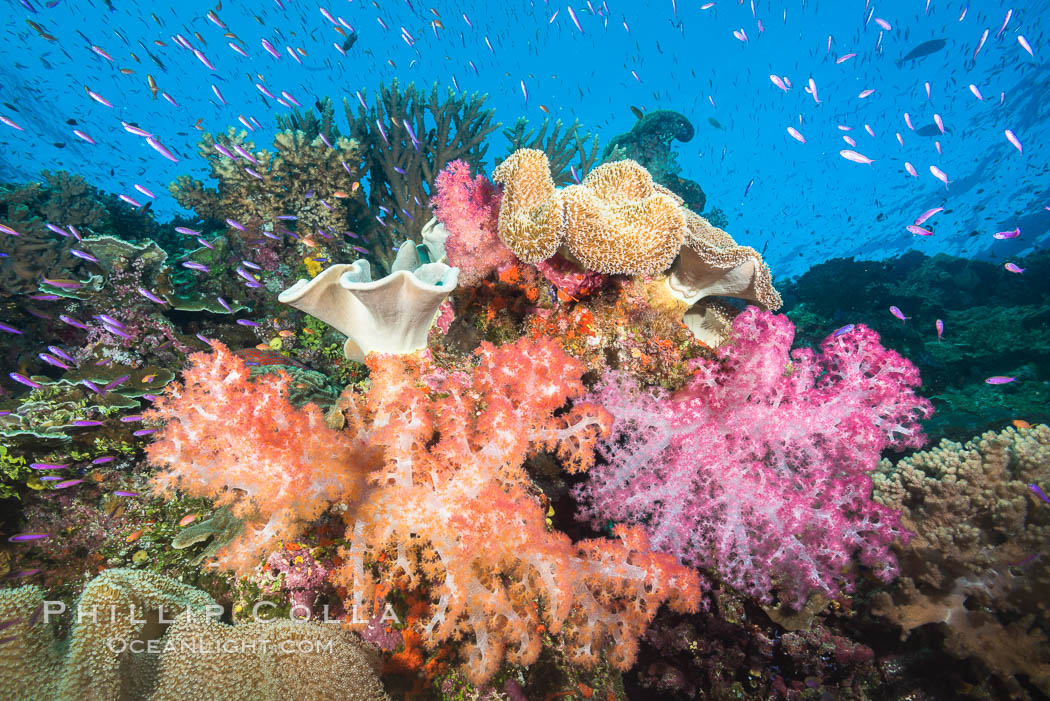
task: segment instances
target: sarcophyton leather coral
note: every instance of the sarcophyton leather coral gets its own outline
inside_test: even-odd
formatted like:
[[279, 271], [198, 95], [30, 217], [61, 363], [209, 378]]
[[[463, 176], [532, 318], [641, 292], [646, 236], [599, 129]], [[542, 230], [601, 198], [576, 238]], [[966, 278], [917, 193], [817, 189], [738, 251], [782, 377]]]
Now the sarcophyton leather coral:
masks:
[[695, 609], [699, 595], [698, 576], [669, 556], [652, 553], [640, 528], [617, 528], [615, 541], [599, 539], [574, 544], [566, 535], [545, 527], [545, 512], [522, 466], [527, 456], [545, 449], [557, 454], [570, 472], [580, 472], [592, 465], [594, 444], [606, 429], [609, 417], [600, 407], [581, 403], [562, 416], [553, 415], [568, 400], [583, 394], [582, 366], [550, 341], [523, 340], [498, 348], [486, 343], [475, 354], [478, 365], [469, 371], [445, 371], [410, 357], [369, 355], [372, 385], [367, 394], [346, 393], [342, 400], [354, 440], [369, 447], [378, 463], [370, 478], [376, 485], [346, 517], [348, 524], [345, 564], [335, 577], [351, 591], [351, 603], [363, 606], [372, 601], [379, 581], [393, 581], [399, 588], [429, 590], [432, 605], [419, 631], [428, 647], [459, 639], [468, 677], [479, 684], [492, 677], [504, 660], [527, 665], [537, 660], [545, 631], [563, 637], [570, 659], [592, 665], [601, 653], [623, 670], [635, 659], [636, 640], [664, 600], [679, 611]]
[[659, 389], [644, 390], [627, 374], [607, 372], [602, 388], [584, 398], [601, 404], [616, 416], [613, 437], [601, 443], [602, 460], [576, 494], [584, 502], [583, 516], [600, 525], [608, 519], [643, 524], [655, 547], [695, 565], [712, 569], [731, 585], [768, 603], [774, 590], [798, 607], [813, 590], [832, 597], [852, 587], [851, 562], [855, 554], [883, 580], [892, 579], [898, 571], [890, 546], [895, 537], [904, 537], [897, 512], [872, 501], [870, 476], [884, 448], [920, 447], [924, 440], [918, 421], [931, 413], [930, 403], [914, 394], [920, 375], [910, 362], [880, 345], [878, 334], [862, 325], [824, 340], [819, 355], [810, 349], [791, 350], [794, 329], [788, 318], [750, 308], [734, 319], [731, 341], [717, 351], [715, 359], [696, 359], [694, 377], [675, 395]]
[[353, 501], [363, 487], [364, 473], [355, 460], [351, 437], [326, 427], [320, 408], [310, 403], [296, 410], [286, 397], [290, 378], [282, 373], [267, 376], [264, 381], [251, 382], [249, 366], [221, 343], [213, 342], [214, 352], [192, 354], [182, 382], [171, 384], [146, 415], [147, 419], [166, 422], [146, 452], [151, 462], [161, 468], [154, 478], [155, 492], [170, 495], [176, 488], [189, 495], [213, 498], [218, 506], [229, 506], [234, 515], [245, 522], [245, 530], [217, 553], [217, 564], [242, 575], [251, 571], [281, 538], [295, 538], [302, 526], [319, 517], [330, 503], [340, 499]]
[[634, 161], [624, 160], [598, 166], [585, 177], [581, 184], [555, 190], [546, 153], [535, 149], [519, 149], [495, 169], [493, 179], [505, 186], [499, 220], [499, 234], [515, 254], [525, 262], [534, 263], [551, 257], [564, 245], [569, 256], [591, 271], [607, 274], [655, 274], [667, 269], [678, 254], [685, 236], [685, 217], [681, 199], [662, 187], [654, 184], [648, 172]]

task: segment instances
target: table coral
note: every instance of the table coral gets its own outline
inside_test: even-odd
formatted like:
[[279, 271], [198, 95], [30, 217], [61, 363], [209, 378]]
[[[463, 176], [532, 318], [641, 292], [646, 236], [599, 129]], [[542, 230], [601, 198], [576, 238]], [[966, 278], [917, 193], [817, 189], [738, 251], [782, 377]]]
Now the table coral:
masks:
[[884, 459], [875, 478], [875, 499], [902, 512], [902, 525], [915, 534], [909, 542], [897, 545], [903, 577], [900, 584], [891, 592], [878, 594], [875, 610], [897, 623], [906, 634], [925, 623], [937, 623], [946, 636], [946, 648], [957, 657], [979, 659], [1016, 689], [1020, 688], [1014, 677], [1021, 674], [1045, 693], [1050, 693], [1050, 645], [1046, 644], [1050, 609], [1045, 594], [1050, 588], [1050, 568], [1045, 553], [1050, 542], [1050, 507], [1028, 485], [1050, 486], [1050, 426], [1038, 425], [1029, 428], [987, 432], [964, 445], [944, 439], [938, 446], [899, 461], [896, 465]]

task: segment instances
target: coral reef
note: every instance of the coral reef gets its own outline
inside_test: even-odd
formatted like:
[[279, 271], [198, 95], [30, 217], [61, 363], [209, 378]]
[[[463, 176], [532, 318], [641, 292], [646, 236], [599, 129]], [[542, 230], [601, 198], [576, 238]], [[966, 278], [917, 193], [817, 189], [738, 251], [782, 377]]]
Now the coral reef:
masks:
[[643, 524], [655, 546], [697, 566], [715, 570], [721, 580], [767, 603], [775, 589], [785, 601], [799, 607], [814, 590], [831, 597], [852, 589], [854, 577], [847, 568], [855, 555], [885, 582], [898, 573], [889, 547], [895, 536], [904, 536], [894, 511], [869, 500], [871, 473], [885, 448], [921, 447], [924, 439], [917, 421], [930, 413], [929, 402], [913, 395], [919, 374], [908, 361], [879, 345], [877, 333], [863, 327], [823, 341], [820, 355], [807, 348], [790, 352], [794, 328], [786, 318], [751, 308], [735, 318], [731, 342], [719, 350], [717, 361], [694, 360], [695, 374], [678, 394], [642, 389], [631, 377], [611, 372], [586, 400], [604, 405], [616, 418], [612, 438], [599, 445], [603, 460], [576, 493], [584, 505], [580, 515], [599, 525], [607, 519]]
[[420, 631], [429, 648], [448, 640], [459, 640], [467, 675], [475, 684], [489, 680], [504, 660], [528, 666], [538, 658], [545, 630], [564, 637], [570, 660], [591, 667], [603, 651], [617, 668], [626, 669], [634, 657], [635, 641], [664, 600], [680, 611], [695, 607], [699, 591], [696, 575], [667, 556], [651, 553], [645, 535], [637, 528], [616, 528], [617, 541], [589, 540], [574, 544], [563, 534], [546, 529], [543, 509], [521, 467], [525, 457], [543, 447], [556, 453], [570, 471], [584, 471], [593, 460], [592, 449], [607, 419], [598, 407], [578, 404], [562, 417], [551, 416], [566, 400], [582, 394], [582, 367], [550, 342], [524, 340], [497, 349], [485, 343], [476, 353], [479, 364], [469, 372], [449, 372], [415, 363], [402, 356], [369, 356], [372, 385], [367, 395], [345, 395], [348, 430], [376, 453], [377, 468], [370, 479], [378, 485], [357, 508], [347, 512], [349, 543], [337, 581], [344, 581], [356, 606], [372, 600], [379, 582], [373, 567], [401, 587], [416, 588], [429, 582], [431, 606]]
[[499, 238], [497, 231], [501, 194], [490, 181], [480, 174], [472, 179], [469, 165], [463, 161], [453, 161], [437, 176], [431, 202], [435, 217], [448, 231], [445, 247], [448, 263], [460, 269], [459, 281], [462, 286], [473, 286], [492, 273], [513, 263], [516, 257]]
[[[1016, 261], [1027, 270], [1026, 275], [1004, 275], [1001, 265], [940, 254], [930, 257], [915, 251], [887, 261], [835, 259], [814, 266], [795, 281], [779, 285], [787, 313], [797, 325], [800, 341], [812, 344], [834, 329], [850, 323], [862, 323], [879, 330], [885, 344], [910, 358], [919, 367], [923, 380], [922, 395], [929, 397], [938, 411], [924, 428], [934, 441], [946, 437], [963, 442], [990, 429], [999, 430], [1020, 418], [1032, 424], [1050, 422], [1050, 324], [1050, 292], [1043, 281], [1050, 278], [1050, 254], [1039, 252]], [[1011, 385], [989, 386], [983, 380], [992, 375], [1016, 376], [1019, 380]], [[892, 317], [887, 309], [893, 304], [910, 317], [906, 323]], [[942, 319], [945, 331], [939, 338], [935, 328], [936, 319]]]
[[921, 625], [935, 624], [945, 637], [945, 650], [962, 659], [976, 658], [1010, 685], [1012, 694], [1022, 694], [1021, 676], [1044, 694], [1050, 694], [1050, 649], [1047, 624], [1050, 612], [1044, 593], [1050, 588], [1050, 567], [1044, 554], [1050, 541], [1050, 503], [1041, 500], [1028, 485], [1050, 485], [1050, 426], [1038, 425], [1030, 428], [988, 432], [963, 445], [945, 439], [933, 449], [915, 454], [894, 464], [883, 459], [875, 476], [874, 499], [902, 514], [902, 526], [915, 535], [896, 546], [902, 577], [892, 591], [875, 594], [874, 610], [898, 624], [906, 636]]

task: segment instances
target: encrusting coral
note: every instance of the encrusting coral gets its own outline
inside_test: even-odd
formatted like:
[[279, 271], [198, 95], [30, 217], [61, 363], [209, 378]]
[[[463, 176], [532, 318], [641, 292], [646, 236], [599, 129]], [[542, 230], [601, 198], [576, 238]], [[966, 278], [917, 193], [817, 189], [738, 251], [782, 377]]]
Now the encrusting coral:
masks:
[[4, 681], [4, 698], [13, 701], [119, 701], [126, 699], [169, 701], [196, 698], [204, 701], [310, 699], [345, 699], [349, 701], [379, 701], [387, 698], [377, 677], [378, 661], [374, 649], [341, 626], [287, 620], [229, 626], [208, 620], [223, 610], [207, 593], [167, 577], [144, 571], [118, 568], [105, 570], [87, 584], [74, 611], [61, 614], [75, 619], [64, 655], [55, 637], [57, 604], [45, 610], [45, 590], [35, 586], [0, 590], [0, 622], [12, 621], [0, 646], [0, 672]]
[[156, 689], [148, 701], [184, 701], [191, 698], [206, 701], [336, 701], [389, 701], [378, 676], [379, 658], [374, 649], [342, 626], [284, 620], [228, 625], [192, 616], [180, 616], [167, 632], [164, 642], [167, 650], [158, 661]]
[[1050, 427], [1042, 424], [1026, 428], [1008, 428], [998, 433], [990, 431], [963, 445], [946, 439], [932, 449], [915, 454], [894, 464], [884, 459], [874, 480], [877, 501], [902, 513], [902, 526], [914, 534], [909, 542], [896, 545], [903, 577], [893, 591], [876, 593], [875, 610], [901, 627], [905, 636], [921, 625], [935, 622], [946, 636], [945, 648], [960, 659], [977, 658], [1018, 692], [1015, 675], [1023, 675], [1045, 693], [1050, 693], [1050, 648], [1047, 638], [1050, 609], [1045, 596], [1050, 587], [1050, 565], [1045, 554], [1050, 543], [1050, 507], [1029, 485], [1050, 485]]

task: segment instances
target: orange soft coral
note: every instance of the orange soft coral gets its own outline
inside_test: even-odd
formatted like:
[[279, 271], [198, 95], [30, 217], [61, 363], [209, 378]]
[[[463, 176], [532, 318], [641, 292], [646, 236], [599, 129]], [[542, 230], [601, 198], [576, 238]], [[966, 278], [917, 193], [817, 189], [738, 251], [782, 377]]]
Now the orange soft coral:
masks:
[[178, 489], [190, 495], [215, 499], [217, 505], [231, 505], [235, 515], [245, 521], [245, 531], [217, 554], [217, 565], [243, 575], [249, 572], [280, 539], [296, 538], [304, 524], [316, 519], [335, 500], [353, 501], [360, 495], [365, 476], [350, 436], [328, 428], [318, 407], [311, 404], [296, 410], [285, 397], [290, 378], [283, 372], [256, 382], [249, 381], [249, 367], [222, 344], [214, 342], [215, 353], [195, 353], [181, 383], [173, 383], [158, 400], [146, 418], [166, 423], [146, 451], [150, 462], [161, 468], [154, 479], [154, 490], [163, 494]]
[[563, 635], [575, 659], [590, 664], [603, 650], [622, 669], [634, 659], [636, 640], [664, 600], [681, 611], [696, 607], [700, 590], [696, 574], [665, 556], [652, 554], [640, 532], [623, 531], [619, 541], [595, 540], [574, 545], [566, 535], [546, 528], [544, 510], [522, 466], [527, 456], [542, 449], [556, 452], [570, 470], [586, 470], [593, 461], [593, 443], [607, 431], [609, 415], [596, 405], [579, 405], [564, 415], [554, 416], [565, 402], [583, 394], [582, 365], [549, 340], [523, 339], [499, 348], [486, 343], [475, 353], [479, 364], [469, 372], [441, 370], [406, 357], [370, 355], [371, 388], [367, 395], [344, 394], [349, 432], [381, 453], [382, 467], [373, 474], [376, 487], [347, 515], [349, 548], [342, 553], [346, 564], [335, 576], [352, 592], [352, 602], [361, 605], [373, 598], [379, 575], [405, 588], [428, 587], [433, 604], [418, 628], [428, 646], [459, 639], [469, 678], [479, 684], [490, 678], [504, 660], [527, 665], [537, 660], [545, 631]]

